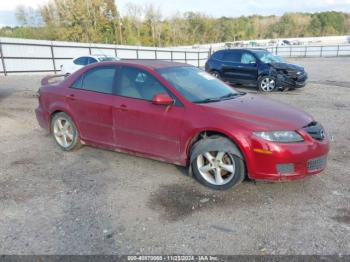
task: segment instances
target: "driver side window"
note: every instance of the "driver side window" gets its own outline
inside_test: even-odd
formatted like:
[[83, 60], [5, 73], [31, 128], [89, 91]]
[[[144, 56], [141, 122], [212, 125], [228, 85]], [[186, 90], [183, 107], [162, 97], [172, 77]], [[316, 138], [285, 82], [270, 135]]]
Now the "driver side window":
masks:
[[159, 81], [155, 79], [152, 75], [147, 72], [137, 68], [127, 67], [122, 67], [120, 71], [120, 80], [119, 85], [117, 89], [116, 95], [127, 97], [134, 98], [151, 101], [154, 95], [161, 93], [168, 93], [166, 88], [161, 85]]

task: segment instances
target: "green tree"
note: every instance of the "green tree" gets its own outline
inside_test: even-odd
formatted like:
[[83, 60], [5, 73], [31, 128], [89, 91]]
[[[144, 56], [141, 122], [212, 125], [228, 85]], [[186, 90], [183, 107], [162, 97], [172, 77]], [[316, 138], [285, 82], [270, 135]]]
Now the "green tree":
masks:
[[13, 28], [4, 28], [0, 29], [1, 36], [86, 42], [98, 42], [118, 44], [131, 44], [151, 46], [165, 46], [188, 45], [219, 42], [230, 42], [240, 40], [329, 35], [342, 35], [350, 33], [350, 15], [342, 12], [324, 12], [312, 14], [306, 13], [287, 13], [280, 17], [276, 16], [243, 16], [236, 18], [223, 17], [215, 18], [202, 13], [196, 12], [177, 13], [170, 17], [163, 18], [161, 10], [155, 5], [141, 6], [137, 4], [127, 4], [125, 17], [120, 15], [114, 0], [51, 0], [38, 10], [19, 6], [16, 11], [17, 20], [20, 22], [21, 26]]

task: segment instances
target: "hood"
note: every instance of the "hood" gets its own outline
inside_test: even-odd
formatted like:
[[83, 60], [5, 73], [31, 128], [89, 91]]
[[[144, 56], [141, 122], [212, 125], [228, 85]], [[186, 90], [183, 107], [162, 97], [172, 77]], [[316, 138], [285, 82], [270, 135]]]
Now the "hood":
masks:
[[271, 63], [271, 64], [274, 68], [282, 70], [295, 71], [304, 71], [304, 68], [301, 66], [293, 64], [283, 63]]
[[256, 130], [297, 130], [309, 124], [313, 119], [311, 116], [303, 111], [280, 102], [269, 99], [256, 95], [247, 94], [238, 98], [211, 103], [201, 104], [203, 107], [210, 108], [220, 115], [224, 115], [242, 122], [242, 121], [247, 123], [241, 125], [249, 127]]

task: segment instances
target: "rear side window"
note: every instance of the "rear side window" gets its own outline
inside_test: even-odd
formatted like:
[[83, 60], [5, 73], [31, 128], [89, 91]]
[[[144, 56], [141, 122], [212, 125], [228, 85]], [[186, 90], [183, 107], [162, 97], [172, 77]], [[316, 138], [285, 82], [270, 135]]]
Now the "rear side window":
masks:
[[223, 58], [223, 53], [225, 52], [221, 51], [219, 51], [215, 52], [212, 56], [212, 58], [218, 60], [222, 60]]
[[73, 83], [72, 88], [82, 89], [90, 91], [99, 92], [99, 93], [112, 94], [113, 92], [114, 86], [114, 82], [116, 70], [115, 67], [99, 67], [97, 68], [91, 69], [91, 70], [85, 73], [80, 77]]
[[241, 52], [239, 51], [226, 51], [223, 56], [223, 60], [225, 61], [232, 62], [241, 62]]
[[80, 58], [76, 58], [73, 62], [74, 64], [79, 65], [87, 65], [88, 61], [88, 57], [78, 57]]
[[89, 57], [88, 60], [88, 64], [90, 64], [98, 62], [95, 58]]
[[82, 89], [83, 87], [83, 75], [81, 75], [73, 84], [71, 87], [72, 88], [78, 89]]

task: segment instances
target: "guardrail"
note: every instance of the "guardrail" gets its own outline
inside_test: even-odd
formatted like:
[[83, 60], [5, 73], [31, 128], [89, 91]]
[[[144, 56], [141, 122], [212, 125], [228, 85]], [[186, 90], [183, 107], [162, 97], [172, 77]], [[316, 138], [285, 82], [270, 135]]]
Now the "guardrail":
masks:
[[116, 56], [122, 59], [137, 60], [135, 59], [154, 60], [161, 60], [187, 63], [202, 68], [209, 55], [209, 50], [180, 50], [164, 48], [130, 47], [116, 46], [110, 45], [106, 46], [91, 44], [71, 44], [39, 43], [32, 43], [5, 41], [0, 41], [0, 73], [5, 75], [13, 73], [40, 73], [51, 72], [56, 73], [60, 71], [60, 65], [77, 56], [84, 55], [102, 54], [112, 56]]

